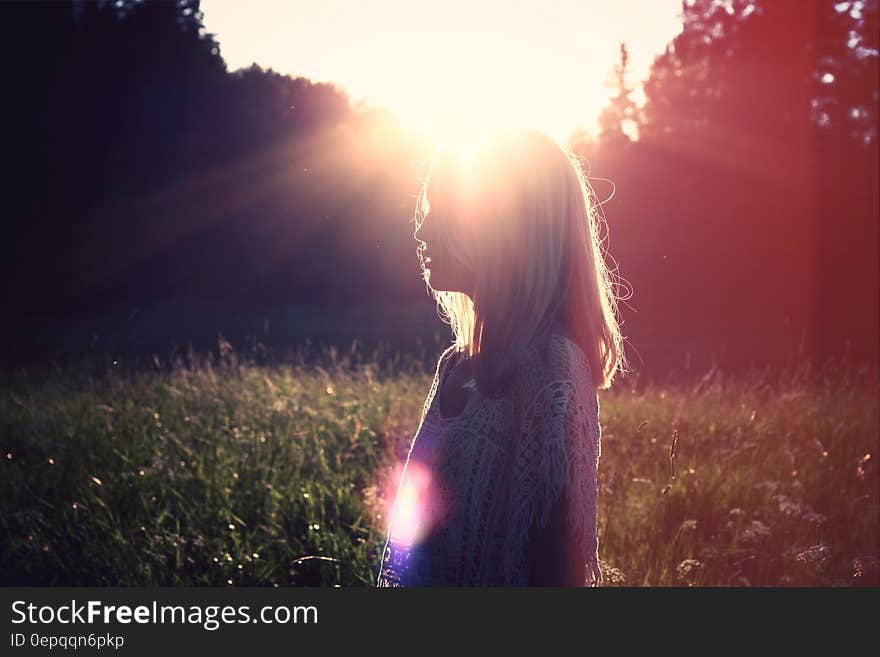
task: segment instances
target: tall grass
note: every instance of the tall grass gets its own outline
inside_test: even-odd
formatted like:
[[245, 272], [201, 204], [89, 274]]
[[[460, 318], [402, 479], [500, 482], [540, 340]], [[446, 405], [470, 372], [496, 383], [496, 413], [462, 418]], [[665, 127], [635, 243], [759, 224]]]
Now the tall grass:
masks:
[[[0, 583], [7, 585], [372, 585], [386, 522], [387, 488], [415, 430], [433, 370], [419, 361], [328, 349], [318, 359], [302, 357], [282, 366], [266, 366], [242, 358], [222, 341], [219, 356], [188, 354], [148, 370], [93, 372], [80, 368], [62, 369], [50, 378], [35, 379], [23, 371], [0, 386], [0, 436], [3, 464], [0, 485]], [[626, 382], [600, 395], [603, 442], [600, 469], [600, 552], [607, 585], [853, 585], [878, 583], [878, 388], [864, 373], [848, 371], [831, 378], [802, 367], [728, 377], [716, 369], [694, 382]]]
[[680, 585], [748, 586], [877, 584], [880, 531], [878, 499], [878, 387], [867, 373], [850, 370], [819, 374], [807, 361], [782, 371], [754, 371], [729, 380], [719, 370], [711, 370], [698, 381], [677, 385], [650, 385], [639, 391], [618, 390], [602, 400], [603, 450], [600, 478], [602, 555], [612, 566], [609, 580], [634, 585]]

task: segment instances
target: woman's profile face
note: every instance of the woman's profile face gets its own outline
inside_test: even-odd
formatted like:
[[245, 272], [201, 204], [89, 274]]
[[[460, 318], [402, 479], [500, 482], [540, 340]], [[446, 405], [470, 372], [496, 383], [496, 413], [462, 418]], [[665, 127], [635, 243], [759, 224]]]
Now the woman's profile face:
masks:
[[462, 217], [456, 220], [455, 207], [445, 196], [439, 193], [439, 185], [436, 189], [437, 193], [432, 195], [428, 188], [429, 208], [415, 234], [416, 239], [420, 243], [418, 248], [426, 270], [428, 283], [433, 290], [462, 292], [471, 295], [473, 288], [473, 273], [448, 247], [450, 240], [462, 241], [460, 222]]

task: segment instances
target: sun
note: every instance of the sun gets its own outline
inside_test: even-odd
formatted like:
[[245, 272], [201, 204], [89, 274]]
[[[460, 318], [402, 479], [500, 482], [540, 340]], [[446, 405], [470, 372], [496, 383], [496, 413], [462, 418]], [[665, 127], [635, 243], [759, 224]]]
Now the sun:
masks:
[[478, 149], [480, 144], [486, 141], [488, 135], [496, 129], [491, 122], [473, 117], [440, 117], [427, 115], [415, 116], [408, 116], [400, 112], [395, 112], [401, 122], [439, 148], [452, 149], [465, 155], [471, 155]]
[[496, 137], [510, 130], [530, 128], [541, 129], [537, 122], [516, 121], [511, 118], [500, 120], [476, 115], [443, 119], [435, 117], [426, 116], [403, 118], [397, 115], [400, 120], [439, 150], [454, 152], [460, 165], [466, 167], [474, 161]]
[[[341, 86], [354, 101], [390, 110], [408, 130], [416, 129], [432, 141], [457, 140], [468, 142], [466, 123], [475, 121], [495, 126], [510, 122], [529, 123], [562, 144], [578, 128], [594, 134], [599, 128], [597, 117], [608, 102], [607, 74], [618, 61], [620, 43], [625, 41], [629, 47], [632, 83], [646, 78], [652, 61], [682, 29], [681, 0], [643, 0], [634, 4], [583, 0], [552, 3], [528, 0], [513, 3], [502, 0], [450, 0], [440, 3], [416, 3], [406, 0], [377, 0], [367, 3], [334, 0], [306, 3], [283, 0], [264, 0], [267, 9], [255, 14], [246, 4], [219, 0], [201, 0], [207, 31], [218, 36], [224, 59], [231, 71], [257, 62], [283, 73]], [[637, 19], [630, 4], [639, 5]]]

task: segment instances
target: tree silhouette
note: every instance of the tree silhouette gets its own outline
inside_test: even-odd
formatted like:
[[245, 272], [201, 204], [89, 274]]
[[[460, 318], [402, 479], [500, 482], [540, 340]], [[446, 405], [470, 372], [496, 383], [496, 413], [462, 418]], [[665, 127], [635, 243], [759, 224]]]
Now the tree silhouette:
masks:
[[[809, 355], [837, 353], [846, 345], [865, 362], [877, 361], [877, 151], [870, 127], [876, 120], [876, 3], [777, 0], [773, 2], [692, 0], [682, 4], [683, 30], [654, 62], [644, 88], [647, 101], [639, 117], [639, 142], [626, 149], [602, 149], [603, 174], [617, 184], [617, 206], [607, 210], [614, 219], [615, 252], [636, 292], [632, 302], [640, 313], [631, 319], [634, 341], [655, 357], [664, 356], [657, 345], [726, 345], [728, 358], [772, 358], [802, 341]], [[750, 336], [762, 336], [762, 343], [746, 348]], [[686, 321], [663, 322], [676, 316]]]
[[629, 55], [625, 43], [621, 42], [620, 47], [620, 58], [613, 70], [610, 85], [614, 93], [609, 103], [600, 114], [599, 119], [600, 131], [599, 140], [612, 148], [618, 148], [629, 142], [632, 136], [636, 131], [636, 109], [635, 104], [631, 98], [632, 90], [628, 84], [627, 78], [629, 71]]

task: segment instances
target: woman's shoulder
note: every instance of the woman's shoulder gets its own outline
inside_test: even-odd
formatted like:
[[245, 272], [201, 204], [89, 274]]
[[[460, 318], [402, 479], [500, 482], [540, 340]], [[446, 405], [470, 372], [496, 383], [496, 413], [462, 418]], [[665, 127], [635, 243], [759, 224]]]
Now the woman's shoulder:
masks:
[[546, 382], [582, 377], [590, 381], [590, 366], [584, 350], [576, 340], [572, 338], [560, 322], [555, 322], [546, 330], [536, 335], [518, 357], [515, 368], [516, 378], [527, 383], [538, 384]]
[[[503, 394], [531, 395], [542, 387], [551, 383], [570, 380], [577, 383], [590, 384], [592, 379], [589, 362], [583, 349], [576, 340], [571, 337], [561, 322], [555, 321], [535, 335], [522, 347], [517, 349], [507, 364], [507, 373], [504, 377]], [[434, 384], [438, 383], [444, 372], [449, 372], [460, 359], [467, 358], [466, 351], [454, 343], [446, 347], [441, 353], [437, 361], [434, 377]]]
[[561, 329], [551, 333], [548, 346], [549, 357], [548, 366], [555, 374], [567, 373], [573, 376], [585, 376], [589, 381], [590, 375], [589, 361], [581, 345]]

